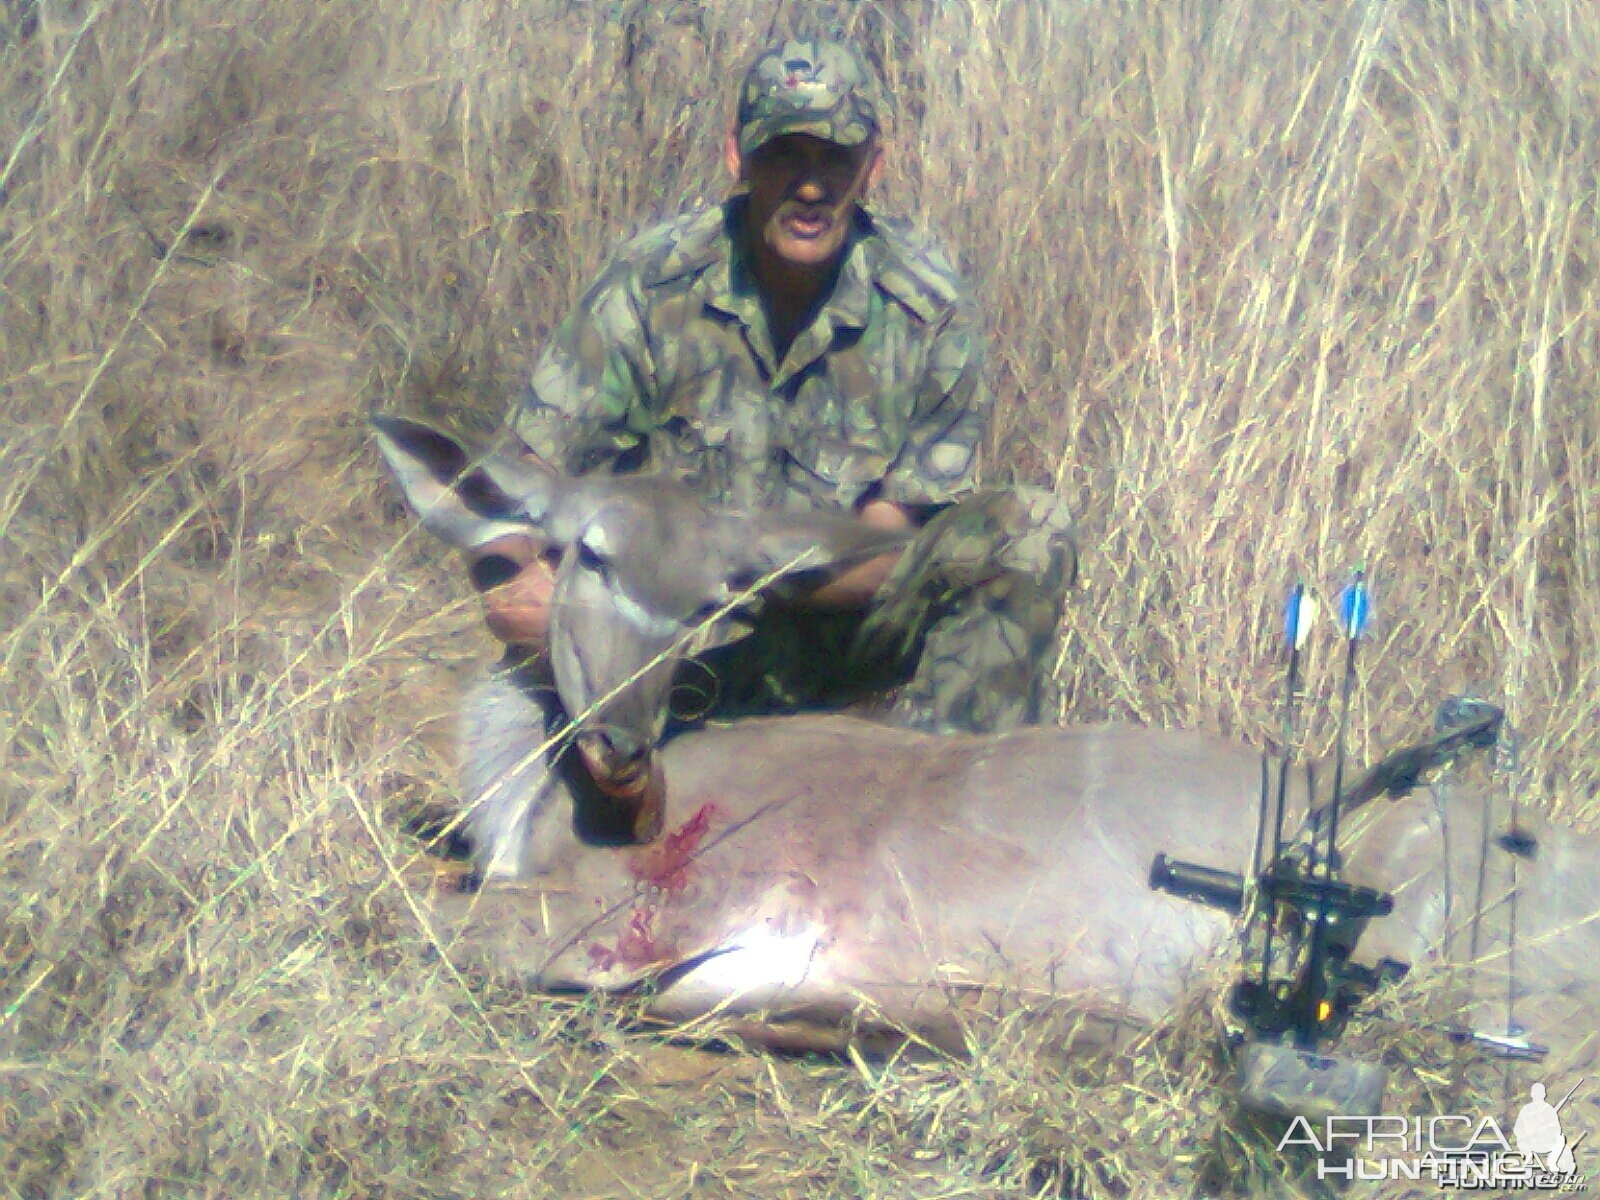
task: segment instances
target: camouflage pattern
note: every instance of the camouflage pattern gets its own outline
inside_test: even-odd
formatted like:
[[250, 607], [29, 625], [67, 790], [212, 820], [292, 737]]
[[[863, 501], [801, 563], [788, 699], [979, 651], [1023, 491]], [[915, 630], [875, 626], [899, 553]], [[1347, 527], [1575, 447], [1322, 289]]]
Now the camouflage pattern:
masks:
[[976, 485], [978, 447], [986, 429], [990, 400], [981, 380], [981, 347], [974, 318], [944, 254], [901, 228], [861, 210], [832, 295], [779, 361], [754, 281], [734, 246], [744, 201], [738, 197], [649, 230], [621, 251], [562, 327], [534, 373], [531, 392], [515, 418], [516, 433], [540, 456], [567, 471], [648, 469], [670, 472], [713, 501], [748, 509], [850, 507], [874, 495], [905, 504], [938, 505], [971, 492]]
[[996, 730], [1038, 720], [1074, 559], [1070, 517], [1055, 496], [1036, 488], [978, 492], [978, 451], [990, 413], [975, 320], [942, 253], [863, 210], [831, 296], [779, 360], [753, 280], [735, 249], [743, 201], [736, 199], [652, 229], [621, 251], [558, 333], [513, 421], [517, 433], [540, 457], [566, 471], [668, 471], [714, 502], [749, 510], [849, 509], [877, 496], [913, 507], [931, 518], [900, 561], [871, 615], [817, 612], [775, 601], [761, 611], [748, 637], [684, 666], [673, 707], [686, 720], [833, 706], [896, 689], [890, 719], [927, 729]]
[[893, 724], [935, 732], [999, 732], [1038, 722], [1043, 714], [1068, 586], [1076, 575], [1076, 555], [1066, 505], [1044, 489], [1023, 486], [978, 493], [940, 512], [918, 534], [884, 585], [883, 598], [866, 613], [822, 612], [772, 603], [757, 617], [750, 636], [702, 657], [680, 671], [672, 705], [679, 722], [847, 706], [868, 707]]
[[845, 146], [861, 145], [879, 134], [882, 107], [874, 75], [848, 46], [839, 42], [809, 40], [787, 42], [762, 54], [750, 68], [741, 87], [736, 117], [740, 152], [746, 156], [773, 139], [786, 134], [804, 133]]
[[1018, 484], [1008, 489], [981, 492], [939, 513], [921, 531], [882, 587], [883, 598], [867, 615], [849, 653], [853, 662], [886, 664], [911, 677], [895, 691], [888, 715], [896, 724], [931, 731], [995, 732], [1038, 723], [1045, 715], [1067, 592], [1077, 577], [1077, 554], [1070, 513], [1062, 499], [1045, 489]]

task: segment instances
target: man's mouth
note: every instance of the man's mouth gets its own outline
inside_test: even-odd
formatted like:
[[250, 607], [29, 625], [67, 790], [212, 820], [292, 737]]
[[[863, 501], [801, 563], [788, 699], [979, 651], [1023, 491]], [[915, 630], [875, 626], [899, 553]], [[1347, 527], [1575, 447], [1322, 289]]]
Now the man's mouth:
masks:
[[811, 240], [822, 237], [831, 229], [832, 221], [828, 214], [815, 212], [791, 212], [781, 217], [781, 223], [786, 233], [798, 239]]

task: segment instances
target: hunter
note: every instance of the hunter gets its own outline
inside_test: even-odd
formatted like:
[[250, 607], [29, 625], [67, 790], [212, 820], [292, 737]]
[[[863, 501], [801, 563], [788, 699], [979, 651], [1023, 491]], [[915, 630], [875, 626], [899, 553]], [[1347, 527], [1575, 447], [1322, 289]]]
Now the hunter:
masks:
[[[563, 471], [671, 471], [711, 501], [755, 511], [842, 509], [877, 527], [917, 531], [907, 550], [858, 565], [802, 597], [767, 603], [746, 638], [703, 657], [682, 676], [705, 700], [692, 718], [827, 707], [878, 693], [892, 722], [935, 731], [995, 731], [1037, 722], [1076, 560], [1068, 514], [1054, 494], [1027, 485], [979, 491], [979, 454], [990, 416], [977, 317], [943, 253], [864, 206], [885, 162], [878, 81], [849, 46], [831, 41], [790, 41], [760, 54], [743, 80], [724, 154], [736, 187], [730, 199], [651, 228], [622, 249], [559, 330], [513, 413], [513, 428], [531, 453]], [[484, 578], [488, 625], [520, 662], [536, 657], [545, 640], [554, 575], [541, 545], [519, 534], [482, 548], [502, 569]]]

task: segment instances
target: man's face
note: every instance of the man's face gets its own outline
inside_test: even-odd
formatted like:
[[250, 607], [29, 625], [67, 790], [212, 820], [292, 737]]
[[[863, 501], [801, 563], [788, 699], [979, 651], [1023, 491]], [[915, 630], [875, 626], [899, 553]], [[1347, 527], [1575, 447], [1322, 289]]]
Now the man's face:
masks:
[[864, 193], [881, 155], [875, 142], [849, 148], [804, 134], [789, 134], [771, 140], [743, 159], [740, 173], [749, 186], [751, 223], [768, 248], [781, 259], [797, 267], [817, 267], [829, 263], [840, 253], [850, 229], [855, 204]]

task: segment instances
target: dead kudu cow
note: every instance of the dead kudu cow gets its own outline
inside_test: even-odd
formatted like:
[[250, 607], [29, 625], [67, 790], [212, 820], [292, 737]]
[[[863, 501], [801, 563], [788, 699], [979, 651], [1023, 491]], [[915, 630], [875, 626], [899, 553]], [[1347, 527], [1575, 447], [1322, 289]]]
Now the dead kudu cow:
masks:
[[[1238, 942], [1233, 917], [1150, 889], [1150, 867], [1157, 853], [1241, 871], [1251, 861], [1262, 766], [1256, 750], [1212, 736], [1111, 724], [1034, 729], [998, 736], [930, 736], [836, 715], [794, 715], [697, 730], [656, 745], [666, 714], [671, 662], [688, 636], [751, 585], [790, 572], [820, 573], [884, 549], [884, 540], [847, 518], [758, 518], [708, 509], [665, 480], [616, 477], [561, 479], [525, 462], [474, 458], [447, 437], [406, 421], [377, 418], [379, 444], [427, 528], [467, 552], [510, 529], [536, 530], [560, 552], [550, 640], [558, 699], [515, 672], [500, 673], [471, 696], [463, 723], [467, 824], [485, 886], [473, 896], [439, 896], [436, 911], [458, 942], [538, 988], [625, 990], [648, 985], [652, 1012], [672, 1021], [747, 1017], [742, 1032], [774, 1045], [815, 1046], [820, 1038], [904, 1034], [959, 1048], [970, 1012], [1012, 1007], [1151, 1021], [1173, 1012], [1197, 969]], [[1400, 797], [1379, 796], [1345, 817], [1340, 843], [1350, 880], [1394, 893], [1395, 912], [1368, 925], [1354, 956], [1369, 963], [1392, 957], [1464, 994], [1458, 1020], [1479, 996], [1488, 1025], [1514, 985], [1519, 1019], [1552, 1048], [1551, 1072], [1586, 1066], [1595, 1058], [1600, 1000], [1600, 838], [1539, 826], [1533, 855], [1519, 859], [1516, 954], [1508, 970], [1505, 912], [1511, 855], [1486, 840], [1483, 795], [1462, 785], [1417, 786]], [[587, 772], [548, 750], [559, 710], [575, 715]], [[1305, 797], [1291, 798], [1290, 828], [1304, 824]], [[590, 781], [612, 771], [610, 795]]]

